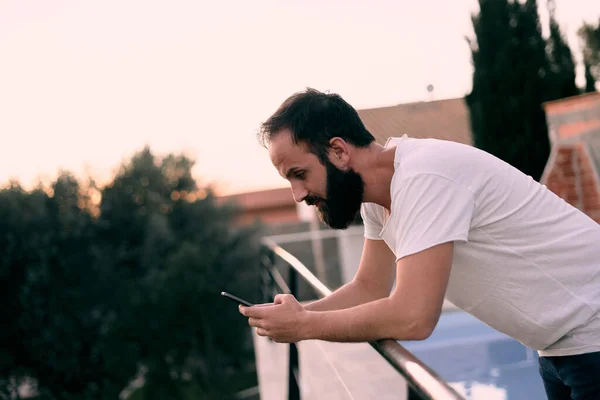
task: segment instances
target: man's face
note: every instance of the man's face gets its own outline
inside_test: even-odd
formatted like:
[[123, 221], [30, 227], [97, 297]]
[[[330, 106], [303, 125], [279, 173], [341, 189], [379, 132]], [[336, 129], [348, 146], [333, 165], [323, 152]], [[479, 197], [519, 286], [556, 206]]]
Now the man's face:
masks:
[[285, 130], [280, 132], [270, 141], [269, 150], [271, 161], [280, 174], [290, 182], [292, 191], [295, 201], [300, 202], [305, 201], [307, 204], [317, 206], [319, 217], [323, 223], [334, 229], [345, 229], [353, 222], [360, 210], [364, 189], [364, 184], [360, 175], [352, 170], [343, 171], [327, 160], [324, 167], [315, 154], [311, 153], [305, 143], [295, 144], [289, 131]]

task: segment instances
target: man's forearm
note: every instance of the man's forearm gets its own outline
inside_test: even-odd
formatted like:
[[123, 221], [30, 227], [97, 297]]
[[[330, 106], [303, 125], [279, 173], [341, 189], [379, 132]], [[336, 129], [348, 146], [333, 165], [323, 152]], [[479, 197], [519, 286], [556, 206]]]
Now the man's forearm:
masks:
[[304, 306], [307, 311], [331, 311], [349, 308], [383, 298], [379, 294], [372, 293], [362, 286], [356, 281], [351, 281], [338, 289], [328, 296]]
[[408, 340], [422, 340], [430, 335], [432, 328], [416, 313], [393, 304], [393, 300], [388, 297], [347, 309], [321, 312], [308, 312], [303, 325], [305, 339], [313, 339], [337, 342], [362, 342], [383, 339]]

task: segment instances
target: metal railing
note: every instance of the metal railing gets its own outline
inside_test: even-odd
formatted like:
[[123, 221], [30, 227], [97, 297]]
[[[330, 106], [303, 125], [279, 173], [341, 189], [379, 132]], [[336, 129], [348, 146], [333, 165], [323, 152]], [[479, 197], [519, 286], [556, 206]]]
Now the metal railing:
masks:
[[[405, 379], [408, 384], [408, 399], [447, 400], [466, 400], [459, 394], [431, 369], [424, 364], [396, 341], [391, 339], [385, 339], [368, 343], [395, 368]], [[306, 281], [315, 291], [319, 296], [324, 297], [332, 293], [308, 268], [295, 257], [281, 247], [269, 237], [264, 237], [262, 241], [262, 249], [261, 260], [263, 296], [271, 299], [276, 292], [297, 296], [298, 290], [298, 275]], [[298, 351], [296, 343], [289, 343], [288, 385], [288, 400], [300, 400], [300, 378]], [[284, 279], [276, 267], [276, 257], [284, 261], [289, 268], [289, 285]]]

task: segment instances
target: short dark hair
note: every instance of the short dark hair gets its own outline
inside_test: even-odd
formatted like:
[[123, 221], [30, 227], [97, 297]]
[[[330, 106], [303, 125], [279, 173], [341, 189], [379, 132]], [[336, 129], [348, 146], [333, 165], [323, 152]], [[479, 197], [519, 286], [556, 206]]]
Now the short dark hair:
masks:
[[336, 136], [357, 147], [366, 147], [376, 140], [365, 127], [356, 110], [337, 94], [324, 93], [308, 87], [305, 91], [296, 93], [286, 99], [272, 116], [261, 125], [258, 135], [259, 143], [266, 148], [270, 140], [282, 130], [287, 129], [291, 130], [293, 142], [297, 144], [303, 142], [307, 144], [311, 152], [318, 156], [321, 162], [325, 163], [328, 157], [329, 141]]

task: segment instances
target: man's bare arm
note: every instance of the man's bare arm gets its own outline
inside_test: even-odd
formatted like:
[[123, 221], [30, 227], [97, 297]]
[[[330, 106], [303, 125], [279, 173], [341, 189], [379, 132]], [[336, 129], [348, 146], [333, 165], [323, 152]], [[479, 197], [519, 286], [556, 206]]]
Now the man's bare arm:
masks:
[[268, 336], [277, 342], [291, 343], [311, 339], [339, 342], [361, 342], [388, 338], [399, 340], [423, 340], [431, 334], [439, 318], [450, 273], [453, 255], [453, 242], [447, 242], [402, 258], [397, 263], [397, 283], [392, 295], [350, 308], [319, 312], [307, 311], [292, 295], [278, 295], [275, 299], [275, 304], [262, 307], [248, 307], [240, 306], [240, 313], [249, 318], [248, 323], [257, 329], [257, 335]]
[[324, 298], [306, 305], [305, 309], [309, 311], [329, 311], [349, 308], [383, 298], [389, 296], [394, 280], [395, 270], [394, 266], [395, 256], [383, 240], [375, 240], [365, 239], [363, 252], [357, 273], [353, 280], [339, 288], [330, 295]]
[[348, 309], [317, 313], [307, 312], [301, 326], [306, 330], [303, 335], [305, 339], [315, 339], [340, 342], [347, 341], [367, 341], [388, 338], [399, 340], [423, 340], [429, 336], [438, 322], [450, 273], [453, 253], [453, 242], [448, 242], [406, 257], [397, 262], [397, 284], [393, 294], [389, 297]]

